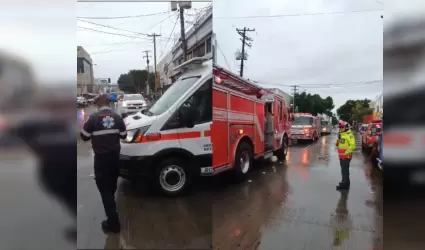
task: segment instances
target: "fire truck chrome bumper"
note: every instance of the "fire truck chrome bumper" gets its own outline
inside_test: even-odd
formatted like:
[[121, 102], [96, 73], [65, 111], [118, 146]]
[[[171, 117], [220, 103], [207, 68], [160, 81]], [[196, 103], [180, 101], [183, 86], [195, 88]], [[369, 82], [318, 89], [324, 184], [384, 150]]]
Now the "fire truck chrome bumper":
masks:
[[313, 137], [302, 135], [291, 135], [291, 140], [311, 140], [312, 138]]

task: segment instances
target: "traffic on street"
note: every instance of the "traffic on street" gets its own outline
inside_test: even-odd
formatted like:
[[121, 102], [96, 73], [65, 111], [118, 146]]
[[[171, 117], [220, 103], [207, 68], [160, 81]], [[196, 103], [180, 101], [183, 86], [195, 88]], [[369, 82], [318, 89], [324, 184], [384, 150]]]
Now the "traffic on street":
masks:
[[[332, 247], [336, 249], [381, 249], [382, 237], [382, 182], [380, 173], [367, 162], [361, 152], [361, 134], [356, 135], [357, 150], [353, 154], [350, 170], [351, 174], [351, 189], [347, 191], [336, 191], [335, 187], [341, 180], [341, 170], [335, 145], [337, 134], [336, 129], [332, 134], [320, 137], [315, 143], [301, 143], [290, 146], [286, 161], [268, 160], [256, 162], [244, 181], [237, 181], [228, 173], [213, 177], [200, 177], [188, 195], [170, 199], [157, 194], [147, 183], [132, 183], [120, 178], [116, 196], [118, 212], [121, 218], [122, 228], [120, 234], [104, 234], [99, 224], [104, 218], [103, 206], [94, 180], [93, 155], [90, 142], [79, 142], [78, 150], [78, 249], [104, 248], [109, 249], [123, 248], [128, 249], [206, 249], [214, 246], [214, 249], [277, 249], [284, 245], [290, 245], [292, 249], [328, 249]], [[77, 118], [83, 122], [95, 108], [87, 108], [79, 111]]]

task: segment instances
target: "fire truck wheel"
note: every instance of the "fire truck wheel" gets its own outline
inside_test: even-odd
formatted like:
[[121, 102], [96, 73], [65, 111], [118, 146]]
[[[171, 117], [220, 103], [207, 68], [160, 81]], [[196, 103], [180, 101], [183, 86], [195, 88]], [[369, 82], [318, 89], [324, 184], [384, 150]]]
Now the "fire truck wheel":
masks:
[[182, 159], [176, 158], [166, 158], [159, 163], [157, 169], [156, 167], [155, 183], [158, 189], [163, 193], [168, 196], [177, 196], [183, 193], [189, 189], [191, 179], [190, 164], [185, 163]]
[[286, 160], [287, 153], [289, 148], [289, 141], [287, 137], [283, 138], [281, 147], [279, 149], [274, 152], [274, 155], [279, 159], [277, 160], [282, 161]]
[[234, 167], [235, 174], [237, 178], [244, 178], [250, 169], [253, 163], [253, 151], [252, 147], [248, 142], [244, 141], [238, 145], [238, 147], [235, 156], [235, 169]]

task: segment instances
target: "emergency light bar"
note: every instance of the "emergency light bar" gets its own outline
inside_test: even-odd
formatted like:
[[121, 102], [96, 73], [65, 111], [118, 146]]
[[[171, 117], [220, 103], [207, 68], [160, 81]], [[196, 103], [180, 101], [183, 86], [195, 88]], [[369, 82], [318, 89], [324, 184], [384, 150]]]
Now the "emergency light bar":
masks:
[[174, 71], [186, 71], [193, 68], [202, 66], [203, 63], [210, 60], [210, 59], [203, 57], [195, 57], [181, 64], [174, 68]]

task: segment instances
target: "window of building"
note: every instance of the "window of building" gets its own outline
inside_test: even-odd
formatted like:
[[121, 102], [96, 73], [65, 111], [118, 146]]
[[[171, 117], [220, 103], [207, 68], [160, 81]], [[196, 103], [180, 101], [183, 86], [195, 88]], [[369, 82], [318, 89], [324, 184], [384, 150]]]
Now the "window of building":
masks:
[[195, 48], [193, 52], [195, 58], [196, 57], [202, 57], [206, 54], [205, 51], [206, 44], [207, 43], [203, 42]]
[[187, 60], [194, 58], [193, 57], [193, 52], [192, 51], [188, 53], [187, 56]]
[[178, 59], [178, 61], [177, 65], [179, 65], [183, 63], [183, 57], [182, 57]]
[[77, 58], [77, 73], [84, 73], [84, 62], [83, 58]]
[[207, 39], [206, 44], [206, 53], [210, 53], [212, 50], [212, 39], [211, 37]]

